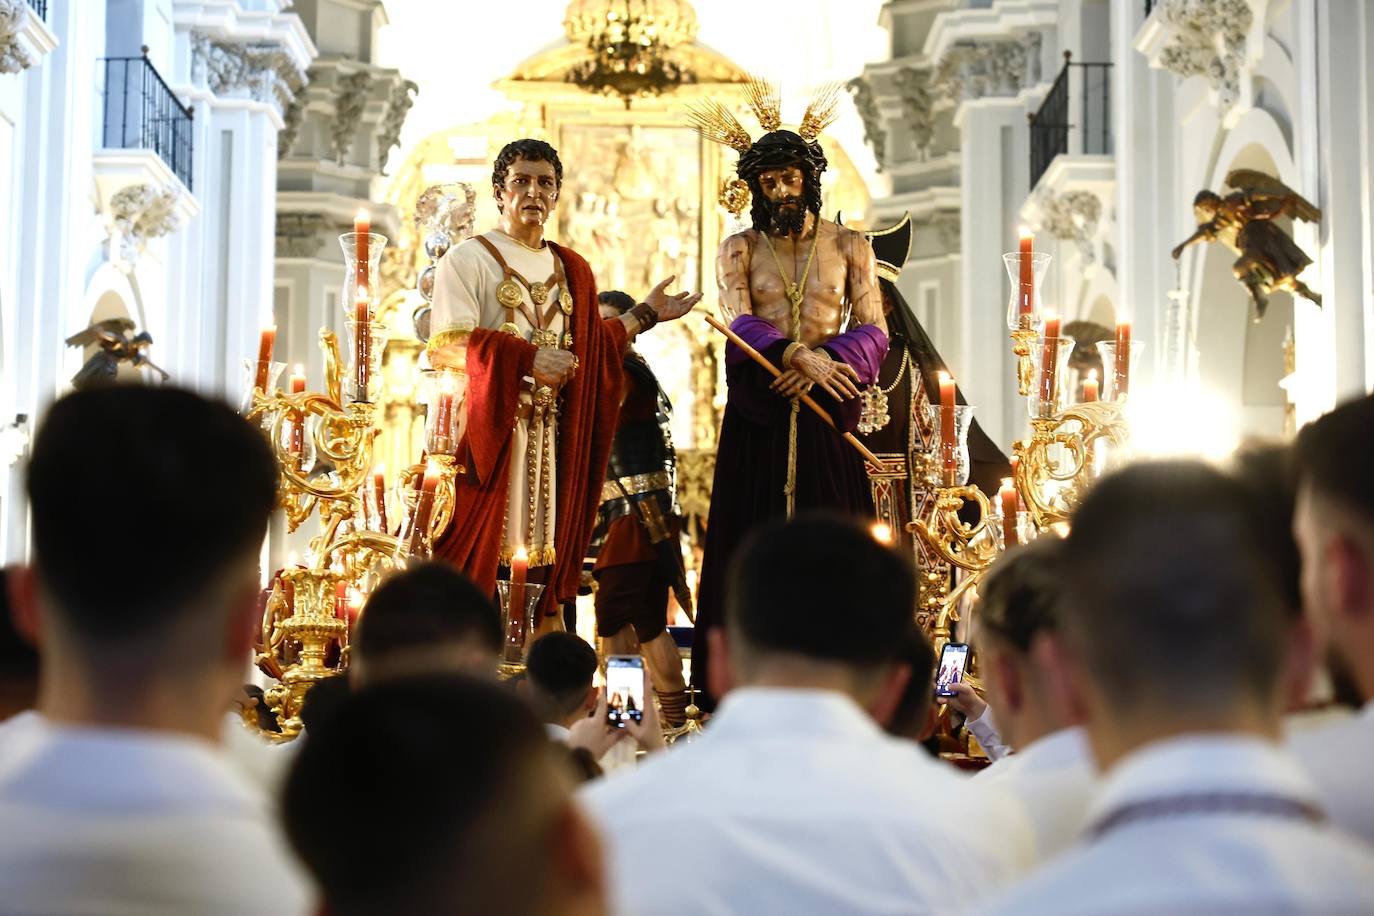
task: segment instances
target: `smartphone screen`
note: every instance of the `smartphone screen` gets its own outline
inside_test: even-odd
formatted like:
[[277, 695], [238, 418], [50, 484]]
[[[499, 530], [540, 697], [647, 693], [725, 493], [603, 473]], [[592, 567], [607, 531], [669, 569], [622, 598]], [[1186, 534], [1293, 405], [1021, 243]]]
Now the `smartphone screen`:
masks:
[[969, 645], [957, 643], [948, 643], [943, 648], [937, 669], [935, 691], [938, 696], [954, 696], [953, 686], [963, 680], [968, 660]]
[[607, 722], [612, 727], [624, 728], [627, 720], [642, 721], [645, 700], [644, 693], [644, 666], [641, 656], [625, 655], [612, 655], [607, 658], [606, 684], [607, 696]]

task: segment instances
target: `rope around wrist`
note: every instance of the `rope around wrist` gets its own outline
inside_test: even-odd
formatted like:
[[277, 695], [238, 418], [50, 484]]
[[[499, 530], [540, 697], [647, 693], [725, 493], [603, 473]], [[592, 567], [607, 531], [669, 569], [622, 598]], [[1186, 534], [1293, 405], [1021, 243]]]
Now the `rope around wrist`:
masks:
[[639, 322], [641, 334], [653, 328], [659, 322], [659, 317], [657, 313], [651, 306], [646, 303], [639, 303], [632, 308], [629, 313]]

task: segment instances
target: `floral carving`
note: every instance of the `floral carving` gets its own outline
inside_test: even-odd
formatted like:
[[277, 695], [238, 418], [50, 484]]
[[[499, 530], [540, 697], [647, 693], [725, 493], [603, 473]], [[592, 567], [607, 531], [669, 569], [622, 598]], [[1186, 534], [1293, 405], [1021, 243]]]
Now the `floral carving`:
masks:
[[32, 65], [32, 58], [19, 42], [19, 35], [26, 25], [27, 17], [31, 14], [25, 0], [0, 0], [0, 73], [17, 73]]
[[367, 71], [360, 71], [339, 79], [336, 85], [335, 115], [331, 129], [331, 139], [338, 164], [343, 164], [354, 144], [358, 126], [366, 105], [371, 76]]
[[872, 150], [880, 172], [885, 167], [886, 155], [886, 132], [882, 126], [882, 118], [871, 81], [868, 77], [859, 77], [851, 80], [847, 85], [852, 96], [855, 106], [864, 126], [864, 139]]
[[1165, 0], [1161, 18], [1170, 27], [1171, 35], [1158, 57], [1158, 65], [1182, 77], [1203, 76], [1216, 94], [1218, 106], [1225, 112], [1239, 100], [1241, 77], [1246, 55], [1247, 34], [1253, 22], [1253, 13], [1247, 0]]

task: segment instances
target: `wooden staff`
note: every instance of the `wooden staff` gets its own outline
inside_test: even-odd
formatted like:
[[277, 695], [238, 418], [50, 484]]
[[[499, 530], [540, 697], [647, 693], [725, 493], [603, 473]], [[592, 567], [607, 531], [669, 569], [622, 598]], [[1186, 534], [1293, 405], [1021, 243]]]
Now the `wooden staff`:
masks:
[[[823, 419], [827, 425], [834, 429], [872, 465], [881, 468], [883, 463], [859, 441], [851, 432], [840, 432], [830, 414], [808, 395], [802, 394], [799, 400]], [[722, 333], [732, 342], [739, 347], [757, 363], [775, 377], [779, 377], [782, 373], [765, 357], [722, 322], [708, 314], [702, 314], [706, 321], [714, 328]]]

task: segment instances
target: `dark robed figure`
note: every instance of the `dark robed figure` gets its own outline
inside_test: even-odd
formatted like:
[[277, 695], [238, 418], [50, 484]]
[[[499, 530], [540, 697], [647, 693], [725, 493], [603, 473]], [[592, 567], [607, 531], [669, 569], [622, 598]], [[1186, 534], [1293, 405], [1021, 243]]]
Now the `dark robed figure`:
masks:
[[871, 246], [863, 234], [821, 218], [820, 175], [828, 164], [816, 137], [826, 118], [814, 102], [798, 133], [777, 129], [777, 112], [754, 106], [768, 133], [746, 147], [737, 132], [702, 130], [741, 151], [737, 173], [751, 187], [753, 227], [726, 239], [720, 247], [717, 268], [720, 303], [733, 331], [784, 371], [776, 380], [732, 343], [726, 347], [728, 398], [720, 435], [700, 586], [693, 655], [693, 683], [704, 688], [710, 659], [705, 632], [720, 623], [725, 570], [747, 533], [761, 522], [804, 509], [829, 508], [848, 514], [872, 516], [872, 500], [862, 458], [838, 434], [796, 399], [809, 393], [833, 418], [841, 430], [854, 431], [859, 417], [859, 386], [872, 384], [889, 345]]

